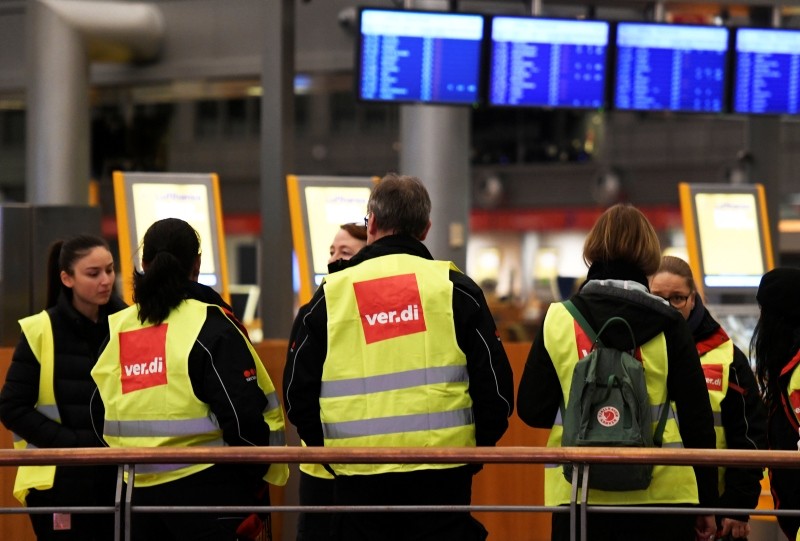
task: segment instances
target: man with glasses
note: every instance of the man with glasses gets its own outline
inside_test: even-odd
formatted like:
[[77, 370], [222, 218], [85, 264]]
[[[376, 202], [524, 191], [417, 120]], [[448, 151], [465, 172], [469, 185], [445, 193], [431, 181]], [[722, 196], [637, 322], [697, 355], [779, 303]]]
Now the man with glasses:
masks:
[[[664, 256], [657, 272], [650, 278], [650, 289], [653, 294], [662, 297], [686, 319], [693, 336], [705, 375], [711, 405], [714, 413], [718, 449], [767, 449], [766, 429], [767, 417], [752, 370], [746, 356], [732, 341], [704, 306], [696, 290], [691, 268], [684, 260], [671, 256]], [[762, 468], [719, 468], [719, 507], [727, 509], [753, 509], [757, 506], [761, 490]], [[750, 534], [749, 515], [722, 514], [717, 516], [717, 536], [723, 539], [744, 539]]]
[[[513, 407], [512, 371], [479, 286], [448, 262], [435, 260], [422, 242], [430, 229], [431, 201], [419, 178], [389, 174], [375, 187], [368, 201], [367, 246], [347, 262], [346, 268], [328, 276], [295, 323], [284, 374], [284, 394], [288, 417], [309, 446], [417, 447], [494, 446], [506, 430]], [[465, 464], [330, 464], [335, 477], [337, 505], [470, 505], [472, 477], [481, 466]], [[466, 512], [394, 513], [341, 513], [337, 534], [348, 541], [419, 539], [465, 541], [486, 539], [486, 530]]]

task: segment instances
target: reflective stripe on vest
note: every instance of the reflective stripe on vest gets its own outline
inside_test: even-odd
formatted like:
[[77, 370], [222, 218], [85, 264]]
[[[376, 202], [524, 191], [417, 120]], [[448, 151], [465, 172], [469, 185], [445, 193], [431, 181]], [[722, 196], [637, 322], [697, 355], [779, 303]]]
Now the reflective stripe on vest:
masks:
[[[46, 310], [18, 321], [23, 333], [39, 365], [40, 371], [37, 402], [35, 408], [41, 414], [54, 421], [60, 423], [60, 417], [56, 403], [53, 384], [54, 380], [54, 340], [50, 318]], [[19, 466], [16, 476], [13, 491], [14, 497], [24, 505], [29, 489], [46, 490], [52, 488], [54, 481], [56, 468], [53, 464], [46, 466]], [[16, 434], [13, 434], [15, 449], [36, 449], [37, 447], [27, 442]]]
[[438, 383], [468, 382], [468, 374], [465, 366], [446, 366], [442, 367], [426, 368], [391, 374], [387, 374], [361, 378], [323, 382], [320, 391], [320, 398], [328, 398], [389, 391]]
[[[324, 364], [320, 394], [321, 419], [326, 446], [475, 446], [474, 423], [465, 354], [458, 348], [453, 321], [452, 302], [453, 286], [449, 279], [450, 263], [428, 260], [408, 255], [389, 255], [365, 261], [354, 267], [327, 276], [325, 286], [328, 323], [328, 353]], [[331, 464], [337, 474], [350, 475], [451, 468], [461, 464]]]
[[[671, 504], [698, 503], [697, 485], [692, 466], [671, 466], [655, 465], [653, 472], [653, 479], [648, 489], [637, 491], [616, 492], [591, 490], [588, 497], [589, 503], [605, 505]], [[574, 320], [561, 303], [555, 303], [550, 306], [545, 317], [543, 333], [544, 343], [557, 373], [564, 398], [569, 396], [573, 369], [579, 359]], [[660, 414], [662, 405], [666, 400], [667, 358], [666, 340], [663, 333], [640, 345], [641, 357], [644, 367], [649, 399], [654, 412]], [[545, 469], [545, 505], [551, 506], [569, 504], [571, 485], [565, 480], [561, 468], [550, 467]], [[677, 448], [682, 446], [676, 415], [671, 405], [663, 437], [663, 448]], [[557, 423], [552, 429], [547, 443], [547, 447], [560, 447], [563, 428]], [[653, 416], [653, 430], [660, 416]]]
[[[193, 300], [187, 300], [171, 312], [168, 318], [159, 326], [143, 326], [138, 319], [138, 307], [130, 307], [109, 318], [110, 340], [92, 372], [106, 408], [104, 436], [111, 447], [152, 447], [163, 446], [186, 447], [215, 447], [225, 445], [221, 431], [208, 405], [194, 395], [188, 371], [189, 354], [205, 322], [209, 305]], [[249, 340], [242, 336], [253, 356], [259, 386], [266, 393], [268, 403], [263, 415], [270, 428], [270, 441], [285, 442], [283, 412], [271, 381]], [[165, 464], [136, 467], [135, 486], [151, 486], [176, 480], [208, 468], [211, 464]], [[285, 484], [289, 468], [284, 464], [272, 464], [265, 479], [274, 484]], [[135, 347], [137, 356], [131, 361], [131, 347]], [[131, 366], [139, 366], [135, 373]]]
[[[721, 416], [722, 408], [722, 403], [726, 396], [729, 384], [730, 367], [733, 361], [734, 349], [732, 340], [728, 339], [712, 349], [701, 347], [702, 343], [698, 344], [698, 353], [704, 351], [700, 358], [705, 376], [711, 407], [713, 413], [716, 438], [716, 445], [718, 449], [726, 449], [727, 445]], [[719, 494], [724, 494], [724, 476], [725, 468], [721, 467], [718, 470], [718, 482]]]

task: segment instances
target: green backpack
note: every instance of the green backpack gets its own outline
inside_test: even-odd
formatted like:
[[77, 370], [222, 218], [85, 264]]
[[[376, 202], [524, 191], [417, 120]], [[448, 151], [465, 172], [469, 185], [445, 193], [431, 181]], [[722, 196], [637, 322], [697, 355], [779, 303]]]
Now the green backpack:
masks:
[[[571, 301], [567, 300], [563, 304], [593, 343], [592, 350], [575, 364], [568, 401], [563, 412], [563, 427], [562, 446], [593, 447], [660, 447], [669, 409], [667, 399], [654, 434], [652, 424], [652, 418], [643, 365], [628, 352], [604, 346], [600, 339], [606, 328], [613, 324], [624, 325], [630, 333], [634, 351], [636, 347], [633, 330], [623, 317], [611, 317], [596, 334]], [[591, 464], [588, 487], [608, 491], [626, 491], [647, 489], [651, 481], [653, 465], [643, 464]], [[568, 482], [572, 481], [573, 468], [571, 464], [564, 464], [563, 473]]]

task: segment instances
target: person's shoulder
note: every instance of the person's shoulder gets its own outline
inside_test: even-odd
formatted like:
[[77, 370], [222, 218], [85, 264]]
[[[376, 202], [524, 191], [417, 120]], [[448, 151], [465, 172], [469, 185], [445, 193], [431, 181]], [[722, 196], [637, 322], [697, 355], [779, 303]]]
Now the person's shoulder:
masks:
[[477, 306], [486, 306], [486, 302], [483, 291], [477, 283], [465, 274], [457, 270], [451, 268], [449, 272], [449, 278], [453, 285], [454, 290], [456, 293], [454, 301], [458, 303], [459, 297], [468, 299]]

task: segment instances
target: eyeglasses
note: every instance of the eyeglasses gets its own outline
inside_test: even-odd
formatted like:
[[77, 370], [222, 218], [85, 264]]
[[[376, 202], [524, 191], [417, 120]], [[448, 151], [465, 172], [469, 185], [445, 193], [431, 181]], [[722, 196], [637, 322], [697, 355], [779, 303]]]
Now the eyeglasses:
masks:
[[689, 296], [679, 295], [672, 295], [669, 297], [662, 297], [674, 308], [678, 309], [682, 309], [686, 304], [688, 300]]
[[367, 213], [364, 218], [364, 226], [368, 228], [368, 224], [369, 218], [371, 214], [372, 213]]

